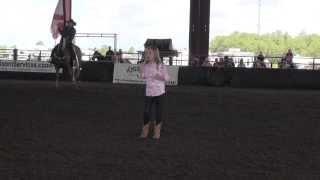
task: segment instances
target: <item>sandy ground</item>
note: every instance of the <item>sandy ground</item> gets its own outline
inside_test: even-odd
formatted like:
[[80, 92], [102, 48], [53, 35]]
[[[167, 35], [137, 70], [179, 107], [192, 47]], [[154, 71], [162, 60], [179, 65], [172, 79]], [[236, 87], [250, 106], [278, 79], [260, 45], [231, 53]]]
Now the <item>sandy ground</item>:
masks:
[[123, 179], [227, 179], [270, 179], [274, 180], [295, 179], [320, 179], [320, 91], [244, 89], [187, 86], [169, 87], [165, 103], [164, 124], [161, 140], [157, 141], [150, 138], [143, 140], [138, 138], [142, 123], [144, 86], [128, 85], [115, 85], [107, 83], [92, 83], [82, 82], [79, 90], [66, 82], [57, 90], [53, 81], [22, 81], [0, 80], [0, 180], [47, 180], [74, 179], [78, 180]]

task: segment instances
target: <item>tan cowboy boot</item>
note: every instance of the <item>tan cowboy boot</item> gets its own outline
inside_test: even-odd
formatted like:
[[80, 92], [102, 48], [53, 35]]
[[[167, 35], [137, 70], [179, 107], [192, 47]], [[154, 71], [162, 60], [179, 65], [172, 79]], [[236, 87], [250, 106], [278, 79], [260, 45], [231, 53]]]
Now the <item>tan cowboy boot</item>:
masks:
[[150, 127], [150, 123], [147, 124], [142, 127], [142, 131], [140, 137], [141, 138], [146, 138], [148, 135]]
[[158, 123], [160, 124], [154, 126], [154, 132], [153, 139], [160, 139], [160, 136], [162, 123]]

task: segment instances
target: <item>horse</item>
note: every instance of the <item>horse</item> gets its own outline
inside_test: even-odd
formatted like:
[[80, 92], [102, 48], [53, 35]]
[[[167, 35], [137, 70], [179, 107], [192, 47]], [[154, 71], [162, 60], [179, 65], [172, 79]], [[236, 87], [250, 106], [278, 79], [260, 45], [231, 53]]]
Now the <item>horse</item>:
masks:
[[59, 44], [54, 47], [54, 48], [51, 53], [50, 63], [54, 65], [56, 73], [56, 88], [58, 88], [59, 77], [59, 73], [60, 69], [62, 69], [64, 78], [68, 80], [72, 80], [73, 84], [77, 86], [78, 81], [80, 76], [80, 69], [81, 65], [82, 57], [81, 49], [77, 46], [73, 44], [71, 49], [69, 48], [65, 48], [63, 49], [60, 44]]
[[100, 53], [101, 52], [95, 51], [94, 52], [91, 58], [92, 61], [98, 60], [96, 61], [105, 61], [106, 59], [107, 58]]
[[111, 58], [111, 62], [110, 59], [110, 57], [103, 56], [100, 52], [96, 51], [95, 50], [91, 58], [89, 59], [92, 61], [104, 61], [116, 63], [127, 63], [131, 64], [131, 61], [130, 63], [129, 59], [122, 58], [120, 54], [113, 55]]

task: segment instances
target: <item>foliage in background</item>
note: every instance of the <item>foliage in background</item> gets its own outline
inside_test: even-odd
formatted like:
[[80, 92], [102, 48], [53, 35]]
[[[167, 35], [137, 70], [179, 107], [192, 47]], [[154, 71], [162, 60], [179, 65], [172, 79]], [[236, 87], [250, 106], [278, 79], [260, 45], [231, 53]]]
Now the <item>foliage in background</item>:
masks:
[[98, 53], [99, 52], [103, 55], [105, 55], [108, 49], [108, 45], [103, 45], [98, 49]]
[[130, 47], [128, 51], [128, 53], [136, 53], [135, 48], [134, 47]]
[[38, 46], [44, 46], [44, 42], [42, 41], [37, 41], [36, 44]]
[[298, 54], [304, 56], [316, 57], [320, 57], [320, 35], [312, 34], [307, 34], [302, 32], [298, 35], [294, 37], [286, 33], [280, 31], [276, 31], [276, 32], [265, 34], [258, 36], [257, 34], [249, 33], [245, 33], [235, 32], [230, 35], [226, 36], [218, 36], [213, 39], [210, 43], [210, 52], [217, 52], [226, 51], [230, 48], [239, 48], [243, 51], [247, 51], [257, 53], [261, 51], [267, 56], [283, 56], [287, 51], [290, 47], [293, 50], [294, 54]]
[[7, 49], [7, 46], [1, 45], [0, 46], [0, 58], [4, 58], [8, 57], [7, 52], [7, 51], [3, 49]]
[[0, 52], [5, 51], [2, 49], [7, 49], [7, 46], [1, 45], [0, 46]]

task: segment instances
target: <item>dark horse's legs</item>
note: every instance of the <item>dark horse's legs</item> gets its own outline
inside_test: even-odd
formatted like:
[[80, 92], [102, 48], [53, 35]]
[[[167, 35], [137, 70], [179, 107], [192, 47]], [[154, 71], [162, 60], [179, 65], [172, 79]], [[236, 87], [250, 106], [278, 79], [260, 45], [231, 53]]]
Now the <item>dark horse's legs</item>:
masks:
[[77, 84], [78, 78], [79, 80], [80, 72], [80, 64], [79, 60], [80, 62], [78, 55], [77, 50], [75, 46], [72, 47], [72, 53], [73, 51], [72, 55], [73, 55], [72, 61], [73, 59], [72, 64], [72, 78], [74, 79], [72, 79], [75, 84]]
[[56, 66], [55, 65], [56, 77], [56, 87], [57, 89], [59, 85], [59, 81], [60, 75], [59, 73], [60, 67]]
[[58, 44], [52, 52], [51, 57], [51, 63], [54, 64], [56, 72], [56, 87], [58, 87], [59, 76], [59, 71], [62, 67], [63, 71], [63, 75], [66, 80], [72, 80], [75, 85], [77, 85], [77, 81], [80, 75], [80, 69], [81, 55], [81, 51], [78, 47], [74, 45], [67, 47], [64, 49], [60, 49]]

